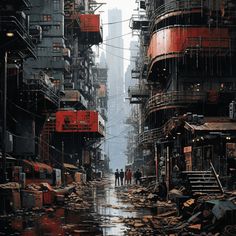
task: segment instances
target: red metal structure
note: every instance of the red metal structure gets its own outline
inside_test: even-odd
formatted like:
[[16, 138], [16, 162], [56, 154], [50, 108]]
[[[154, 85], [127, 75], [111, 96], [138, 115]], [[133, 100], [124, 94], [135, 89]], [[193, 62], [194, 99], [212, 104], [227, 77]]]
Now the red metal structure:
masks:
[[87, 110], [79, 111], [74, 111], [68, 110], [70, 111], [58, 111], [56, 114], [56, 132], [69, 133], [91, 133], [96, 134], [102, 136], [104, 136], [104, 122], [102, 118], [97, 111], [91, 111]]

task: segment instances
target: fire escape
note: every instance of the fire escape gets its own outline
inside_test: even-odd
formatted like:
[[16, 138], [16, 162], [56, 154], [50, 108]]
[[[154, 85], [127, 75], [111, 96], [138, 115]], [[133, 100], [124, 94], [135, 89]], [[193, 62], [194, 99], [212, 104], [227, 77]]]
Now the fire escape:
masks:
[[[65, 1], [65, 31], [66, 45], [71, 53], [70, 58], [71, 72], [65, 79], [65, 90], [60, 102], [60, 110], [57, 111], [55, 117], [56, 124], [55, 128], [56, 134], [65, 144], [65, 150], [68, 154], [74, 152], [77, 156], [80, 166], [87, 162], [91, 158], [89, 154], [89, 147], [92, 147], [102, 137], [104, 137], [104, 130], [105, 126], [104, 121], [100, 114], [96, 110], [96, 95], [94, 92], [94, 77], [92, 69], [94, 65], [94, 56], [91, 47], [102, 42], [102, 29], [100, 25], [100, 15], [95, 14], [95, 10], [100, 5], [94, 1], [85, 1], [84, 4], [80, 4], [76, 1]], [[75, 159], [71, 160], [67, 160], [75, 163]], [[73, 142], [77, 142], [76, 146]]]

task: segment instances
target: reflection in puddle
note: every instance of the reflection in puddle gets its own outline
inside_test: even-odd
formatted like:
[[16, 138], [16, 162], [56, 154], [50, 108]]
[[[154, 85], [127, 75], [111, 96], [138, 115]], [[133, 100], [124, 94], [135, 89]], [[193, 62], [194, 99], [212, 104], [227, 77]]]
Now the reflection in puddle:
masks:
[[54, 209], [51, 208], [46, 210], [46, 212], [21, 212], [16, 216], [12, 216], [12, 218], [0, 218], [0, 235], [44, 236], [62, 236], [66, 235], [87, 236], [97, 236], [101, 235], [108, 236], [113, 236], [126, 235], [127, 227], [125, 224], [125, 218], [134, 218], [152, 213], [149, 209], [134, 209], [127, 199], [125, 202], [120, 200], [117, 196], [122, 189], [115, 189], [114, 186], [109, 185], [107, 186], [101, 186], [91, 189], [86, 200], [91, 203], [91, 207], [88, 209], [79, 209], [75, 211], [70, 209], [67, 209], [62, 207]]

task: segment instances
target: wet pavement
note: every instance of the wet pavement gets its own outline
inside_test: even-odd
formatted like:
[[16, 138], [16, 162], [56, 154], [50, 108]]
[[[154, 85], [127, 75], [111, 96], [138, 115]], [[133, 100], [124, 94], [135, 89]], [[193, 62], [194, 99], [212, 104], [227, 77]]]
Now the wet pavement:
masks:
[[43, 210], [37, 210], [28, 212], [22, 211], [10, 216], [0, 218], [0, 235], [12, 235], [35, 236], [67, 235], [88, 236], [97, 236], [102, 235], [110, 236], [129, 235], [129, 224], [127, 224], [127, 220], [137, 219], [147, 215], [156, 215], [155, 209], [147, 208], [134, 208], [131, 204], [129, 199], [124, 199], [120, 193], [124, 191], [128, 186], [116, 187], [115, 189], [112, 176], [108, 179], [105, 180], [106, 185], [100, 184], [96, 185], [96, 183], [91, 187], [87, 187], [84, 191], [83, 199], [79, 199], [81, 204], [75, 206], [75, 201], [69, 198], [65, 205], [49, 208], [49, 207]]

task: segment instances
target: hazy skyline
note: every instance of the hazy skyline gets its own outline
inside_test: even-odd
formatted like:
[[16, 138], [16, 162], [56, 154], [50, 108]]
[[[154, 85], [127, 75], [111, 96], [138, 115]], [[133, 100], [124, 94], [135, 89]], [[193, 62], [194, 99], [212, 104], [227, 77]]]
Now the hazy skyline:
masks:
[[[132, 30], [129, 27], [129, 21], [125, 21], [131, 18], [134, 13], [134, 9], [137, 9], [137, 4], [135, 0], [102, 0], [98, 2], [105, 3], [107, 3], [101, 7], [98, 11], [101, 15], [101, 19], [103, 26], [103, 33], [104, 45], [101, 45], [101, 48], [108, 51], [112, 51], [112, 47], [107, 46], [107, 48], [105, 44], [109, 44], [113, 41], [112, 40], [108, 42], [105, 41], [108, 35], [108, 26], [110, 26], [106, 23], [110, 23], [112, 22], [108, 22], [108, 10], [112, 9], [116, 9], [121, 10], [122, 14], [122, 21], [124, 21], [125, 22], [121, 22], [122, 26], [122, 35], [125, 35], [121, 38], [124, 40], [124, 48], [129, 48], [130, 46], [130, 41], [133, 40], [132, 34]], [[128, 60], [124, 60], [124, 71], [125, 73], [126, 69], [129, 65], [130, 53], [128, 50], [124, 50], [124, 58]], [[121, 35], [114, 35], [114, 37], [119, 36]], [[135, 36], [134, 39], [136, 38]]]
[[[126, 137], [127, 127], [124, 123], [127, 114], [126, 112], [129, 108], [125, 106], [129, 106], [125, 100], [127, 91], [125, 91], [125, 75], [127, 75], [126, 71], [130, 64], [130, 53], [128, 49], [130, 45], [131, 40], [133, 40], [132, 35], [132, 31], [129, 27], [129, 20], [132, 16], [134, 8], [137, 6], [133, 0], [127, 4], [127, 1], [121, 0], [114, 0], [110, 1], [101, 1], [108, 3], [100, 8], [101, 20], [103, 24], [103, 34], [104, 44], [100, 48], [100, 54], [105, 51], [106, 55], [108, 68], [108, 76], [109, 98], [108, 102], [109, 106], [107, 135], [106, 136], [108, 146], [108, 150], [111, 162], [110, 167], [114, 170], [117, 168], [124, 168], [127, 160], [125, 153], [126, 149]], [[108, 17], [108, 12], [110, 12], [109, 20]], [[114, 15], [111, 15], [112, 11]], [[116, 38], [112, 40], [108, 39]]]

